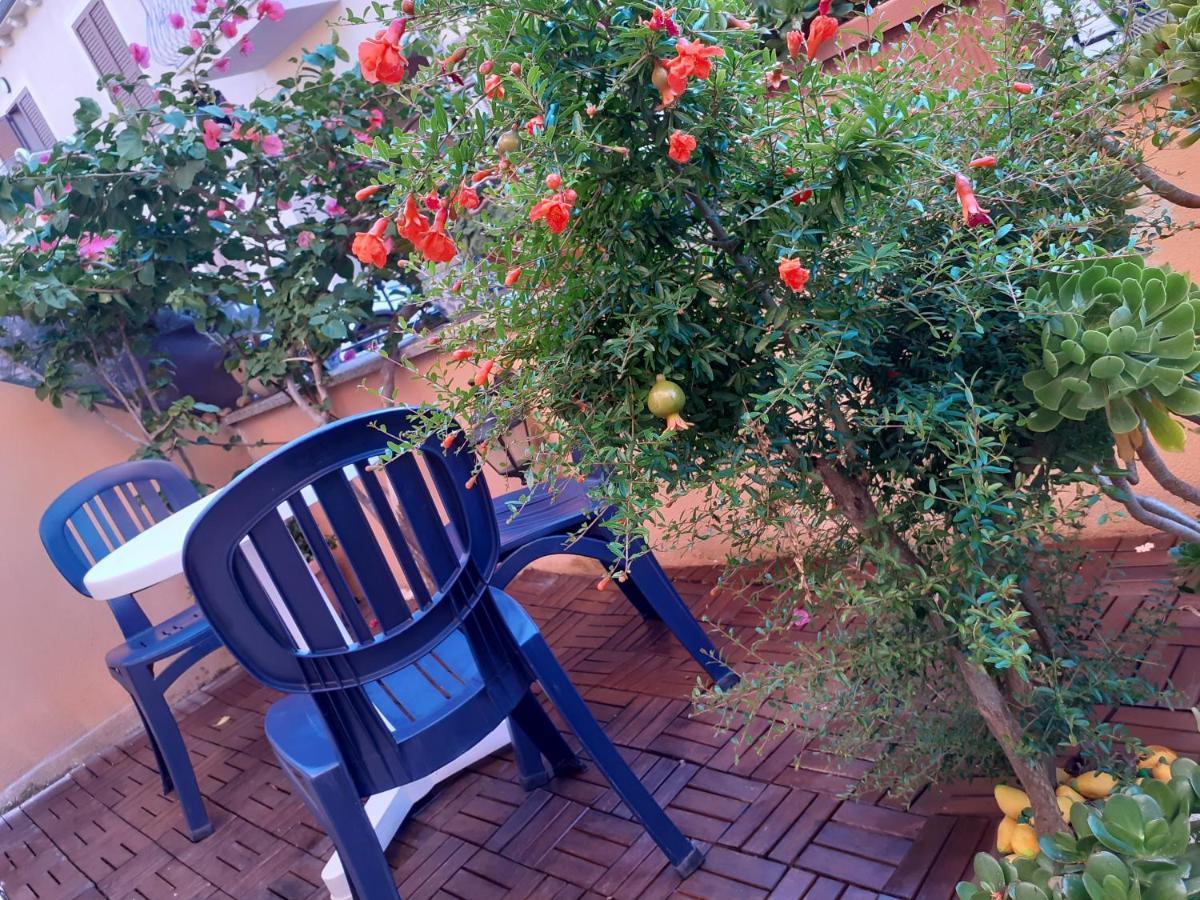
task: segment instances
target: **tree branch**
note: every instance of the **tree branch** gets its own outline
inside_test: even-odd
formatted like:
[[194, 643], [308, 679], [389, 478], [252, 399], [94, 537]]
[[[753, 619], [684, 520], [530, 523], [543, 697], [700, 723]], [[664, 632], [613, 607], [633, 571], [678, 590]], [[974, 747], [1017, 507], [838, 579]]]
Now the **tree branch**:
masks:
[[309, 401], [303, 394], [294, 377], [288, 376], [284, 383], [285, 391], [295, 404], [303, 411], [318, 425], [323, 425], [333, 421], [332, 417], [327, 410], [323, 410]]
[[[1120, 477], [1110, 477], [1100, 474], [1097, 468], [1100, 483], [1109, 489], [1110, 496], [1122, 503], [1135, 520], [1190, 542], [1200, 542], [1200, 528], [1194, 523], [1186, 524], [1175, 518], [1154, 511], [1148, 507], [1157, 505], [1160, 509], [1171, 510], [1167, 506], [1149, 498], [1141, 498], [1136, 495], [1127, 479]], [[1117, 468], [1114, 461], [1110, 468]]]
[[1145, 164], [1130, 156], [1128, 151], [1112, 138], [1105, 136], [1100, 139], [1100, 144], [1104, 151], [1122, 163], [1139, 182], [1147, 189], [1171, 203], [1185, 208], [1200, 209], [1200, 193], [1191, 192], [1173, 183]]
[[1144, 421], [1139, 424], [1143, 442], [1138, 451], [1138, 455], [1146, 469], [1165, 490], [1190, 503], [1200, 505], [1200, 489], [1188, 483], [1171, 472], [1155, 446]]

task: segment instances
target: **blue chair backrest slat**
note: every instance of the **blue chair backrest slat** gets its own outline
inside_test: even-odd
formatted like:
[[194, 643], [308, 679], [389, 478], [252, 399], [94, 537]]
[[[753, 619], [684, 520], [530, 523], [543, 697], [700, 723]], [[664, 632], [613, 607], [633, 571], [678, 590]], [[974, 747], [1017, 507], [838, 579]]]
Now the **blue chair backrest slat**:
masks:
[[[249, 534], [264, 568], [280, 595], [289, 599], [288, 609], [304, 643], [311, 650], [331, 650], [345, 647], [346, 641], [325, 601], [325, 597], [305, 559], [281, 517], [276, 512], [269, 512], [250, 529]], [[304, 499], [297, 497], [296, 504], [304, 504]]]
[[342, 549], [371, 609], [385, 632], [410, 621], [411, 615], [400, 588], [376, 539], [359, 499], [350, 486], [342, 470], [338, 469], [314, 481], [312, 485]]
[[440, 583], [455, 566], [457, 555], [446, 531], [445, 525], [431, 495], [425, 490], [413, 491], [409, 486], [423, 480], [418, 464], [410, 454], [391, 460], [384, 470], [390, 481], [420, 548], [430, 568], [435, 581]]
[[[82, 595], [89, 595], [83, 580], [87, 572], [116, 548], [157, 522], [200, 498], [196, 488], [182, 471], [164, 460], [139, 460], [111, 466], [87, 476], [68, 488], [53, 501], [43, 515], [39, 528], [43, 545], [60, 574]], [[128, 637], [151, 626], [149, 620], [131, 597], [123, 596], [108, 601], [124, 635]]]
[[[421, 465], [408, 453], [382, 467], [392, 491], [368, 468], [384, 452], [389, 438], [420, 426], [420, 415], [403, 408], [369, 413], [333, 423], [281, 448], [243, 472], [209, 505], [194, 524], [185, 544], [184, 568], [199, 603], [217, 634], [252, 675], [277, 690], [311, 694], [363, 794], [428, 774], [496, 726], [527, 691], [531, 677], [495, 607], [488, 583], [498, 557], [498, 532], [487, 487], [464, 488], [474, 469], [470, 453], [444, 450], [436, 440], [426, 440], [419, 449]], [[364, 602], [380, 621], [380, 631], [364, 641], [353, 626], [343, 632], [331, 602], [345, 610], [350, 581], [357, 581]], [[275, 507], [287, 503], [333, 597], [326, 597]], [[319, 526], [328, 523], [354, 575], [339, 583], [334, 554], [323, 550]], [[425, 748], [396, 739], [389, 725], [401, 735], [437, 735]], [[423, 608], [414, 613], [400, 591], [406, 586]], [[270, 586], [256, 584], [256, 571], [269, 573]], [[288, 634], [289, 625], [301, 633], [306, 649]], [[347, 480], [344, 468], [355, 467], [360, 477]], [[311, 513], [298, 508], [315, 495]], [[420, 586], [427, 576], [425, 603]]]
[[341, 615], [357, 641], [371, 640], [371, 629], [362, 615], [353, 591], [347, 582], [331, 551], [328, 543], [306, 502], [295, 502], [289, 506], [308, 546], [318, 563], [327, 582], [333, 591]]
[[399, 563], [409, 586], [420, 608], [427, 608], [432, 601], [423, 573], [406, 540], [399, 522], [387, 497], [374, 472], [359, 464], [360, 480], [372, 505], [375, 517], [380, 524]]

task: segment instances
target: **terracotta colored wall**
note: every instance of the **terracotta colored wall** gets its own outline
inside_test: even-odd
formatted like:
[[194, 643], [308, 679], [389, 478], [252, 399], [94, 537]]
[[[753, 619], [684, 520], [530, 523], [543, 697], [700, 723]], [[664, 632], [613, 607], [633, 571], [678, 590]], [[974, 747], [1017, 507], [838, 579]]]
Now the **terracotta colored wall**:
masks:
[[[104, 666], [104, 654], [120, 640], [120, 633], [106, 604], [79, 595], [59, 576], [43, 550], [37, 531], [42, 512], [63, 489], [94, 470], [128, 459], [135, 447], [96, 417], [76, 408], [56, 409], [35, 397], [31, 389], [0, 383], [0, 408], [3, 420], [0, 436], [0, 568], [5, 587], [0, 595], [0, 777], [0, 810], [26, 790], [56, 777], [87, 754], [136, 728], [137, 720], [126, 694], [109, 676]], [[191, 454], [203, 478], [221, 485], [249, 460], [243, 450], [231, 453], [209, 448]], [[146, 594], [146, 607], [152, 619], [161, 619], [186, 604], [186, 593], [181, 579]], [[218, 653], [193, 669], [182, 685], [186, 689], [208, 679], [229, 660]]]

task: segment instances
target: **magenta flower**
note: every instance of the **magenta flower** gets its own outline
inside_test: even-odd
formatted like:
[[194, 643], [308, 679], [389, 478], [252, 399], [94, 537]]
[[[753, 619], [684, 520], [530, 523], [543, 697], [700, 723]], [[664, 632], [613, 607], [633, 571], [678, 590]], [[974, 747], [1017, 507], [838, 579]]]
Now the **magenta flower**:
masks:
[[132, 58], [137, 65], [143, 69], [147, 69], [150, 64], [150, 51], [148, 47], [133, 42], [129, 44], [129, 51]]
[[269, 157], [280, 156], [283, 152], [283, 143], [277, 134], [268, 134], [262, 138], [261, 145], [262, 152]]
[[184, 17], [179, 13], [172, 13], [168, 15], [167, 20], [170, 27], [176, 30], [182, 29], [185, 25]]
[[203, 45], [204, 41], [202, 34], [198, 30], [192, 29], [189, 35], [188, 42], [193, 49], [198, 49]]
[[247, 35], [240, 41], [238, 49], [240, 54], [244, 56], [250, 55], [254, 50], [254, 44]]
[[306, 251], [311, 245], [315, 239], [315, 234], [308, 230], [303, 230], [297, 237], [296, 242], [298, 247]]
[[811, 621], [811, 617], [808, 611], [797, 608], [793, 613], [793, 627], [801, 629], [808, 625]]
[[37, 246], [39, 252], [45, 253], [53, 251], [57, 246], [59, 239], [51, 240], [40, 240]]
[[278, 210], [285, 211], [290, 210], [292, 207], [291, 201], [280, 199], [276, 201], [276, 206]]
[[82, 233], [77, 244], [77, 252], [80, 259], [87, 263], [99, 261], [106, 257], [108, 250], [118, 241], [115, 236], [104, 237], [87, 233]]
[[212, 64], [211, 71], [218, 74], [224, 74], [229, 69], [230, 61], [228, 58], [221, 58]]
[[368, 121], [368, 131], [374, 130], [380, 128], [384, 123], [385, 119], [383, 111], [379, 108], [374, 108], [370, 110]]
[[223, 132], [223, 128], [217, 121], [210, 119], [206, 119], [203, 124], [203, 129], [204, 133], [203, 140], [205, 147], [209, 150], [217, 150], [220, 145], [220, 141]]
[[192, 11], [199, 15], [204, 15], [207, 11], [207, 0], [194, 0], [192, 7]]
[[330, 216], [338, 216], [345, 213], [345, 209], [341, 206], [339, 204], [336, 198], [330, 197], [324, 201], [323, 209]]
[[277, 0], [260, 0], [257, 6], [257, 14], [260, 19], [266, 18], [272, 21], [279, 21], [285, 16], [285, 9], [282, 3]]
[[226, 205], [224, 200], [220, 200], [217, 207], [207, 210], [206, 213], [207, 217], [211, 220], [223, 217], [226, 211]]
[[220, 27], [221, 32], [228, 38], [232, 39], [232, 38], [236, 37], [238, 29], [236, 23], [230, 19], [221, 22]]

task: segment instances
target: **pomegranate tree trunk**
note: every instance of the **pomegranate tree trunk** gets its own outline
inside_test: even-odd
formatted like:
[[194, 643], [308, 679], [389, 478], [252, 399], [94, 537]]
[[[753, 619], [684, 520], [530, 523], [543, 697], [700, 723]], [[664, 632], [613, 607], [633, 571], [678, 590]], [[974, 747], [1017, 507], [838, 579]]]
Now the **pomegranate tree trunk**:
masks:
[[[1038, 834], [1049, 835], [1061, 830], [1061, 819], [1056, 797], [1053, 759], [1046, 755], [1034, 759], [1021, 753], [1021, 729], [1006, 696], [994, 678], [979, 664], [973, 661], [952, 644], [950, 654], [974, 702], [976, 708], [1004, 753], [1030, 799]], [[921, 561], [914, 550], [898, 535], [880, 523], [877, 506], [866, 487], [834, 461], [815, 458], [812, 463], [839, 509], [855, 529], [866, 538], [888, 546], [904, 564], [918, 570], [922, 568]], [[934, 628], [948, 640], [940, 620], [935, 616], [929, 617]]]

